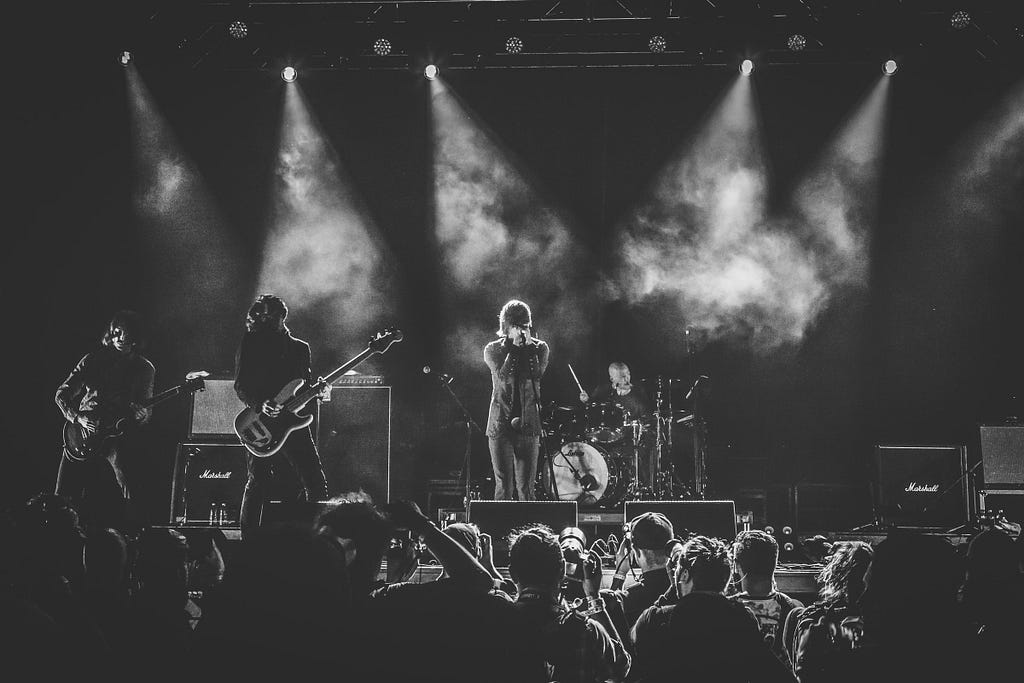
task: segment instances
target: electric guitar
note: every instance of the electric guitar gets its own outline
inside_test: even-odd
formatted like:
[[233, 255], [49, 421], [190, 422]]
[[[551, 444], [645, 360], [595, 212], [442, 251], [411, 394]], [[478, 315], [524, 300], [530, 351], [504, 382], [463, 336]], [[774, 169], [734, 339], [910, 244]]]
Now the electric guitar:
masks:
[[403, 336], [401, 330], [389, 328], [376, 334], [365, 350], [329, 374], [310, 384], [301, 379], [295, 379], [285, 385], [272, 400], [281, 405], [281, 412], [275, 417], [266, 416], [260, 410], [247, 407], [238, 413], [234, 421], [234, 429], [241, 442], [249, 452], [258, 457], [268, 457], [279, 450], [293, 431], [307, 427], [313, 421], [313, 416], [297, 414], [308, 402], [320, 395], [333, 380], [375, 354], [382, 354], [393, 344], [402, 340]]
[[[101, 426], [94, 430], [87, 429], [77, 422], [65, 422], [63, 429], [63, 440], [65, 452], [70, 459], [77, 461], [85, 461], [104, 453], [109, 441], [124, 435], [127, 431], [136, 425], [136, 419], [133, 411], [120, 412], [113, 415], [104, 415], [102, 410], [97, 411]], [[177, 396], [205, 390], [204, 378], [210, 375], [204, 370], [187, 373], [185, 382], [155, 395], [138, 405], [142, 408], [149, 408]]]

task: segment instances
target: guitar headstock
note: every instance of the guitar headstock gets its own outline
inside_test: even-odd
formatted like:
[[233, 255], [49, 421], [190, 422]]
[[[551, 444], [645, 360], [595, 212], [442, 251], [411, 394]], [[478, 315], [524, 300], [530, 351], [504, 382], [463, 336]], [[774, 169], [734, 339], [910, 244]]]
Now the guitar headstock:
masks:
[[205, 378], [211, 374], [206, 371], [193, 371], [186, 374], [185, 389], [189, 391], [205, 391]]
[[373, 353], [384, 353], [392, 344], [402, 341], [403, 337], [402, 330], [395, 328], [386, 328], [375, 335], [373, 339], [369, 342], [368, 347]]

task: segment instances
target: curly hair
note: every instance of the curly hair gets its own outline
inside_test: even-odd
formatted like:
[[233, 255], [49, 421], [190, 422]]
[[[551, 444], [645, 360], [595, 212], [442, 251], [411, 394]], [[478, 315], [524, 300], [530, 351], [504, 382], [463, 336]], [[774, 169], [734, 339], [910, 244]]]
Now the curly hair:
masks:
[[679, 566], [688, 569], [696, 591], [707, 591], [720, 592], [724, 590], [731, 575], [731, 568], [728, 547], [719, 539], [700, 535], [696, 535], [688, 539], [683, 545], [682, 552], [678, 559]]
[[864, 578], [873, 556], [873, 550], [869, 543], [861, 541], [844, 541], [835, 543], [832, 547], [832, 552], [818, 576], [819, 594], [822, 601], [833, 603], [838, 602], [854, 605], [864, 591]]

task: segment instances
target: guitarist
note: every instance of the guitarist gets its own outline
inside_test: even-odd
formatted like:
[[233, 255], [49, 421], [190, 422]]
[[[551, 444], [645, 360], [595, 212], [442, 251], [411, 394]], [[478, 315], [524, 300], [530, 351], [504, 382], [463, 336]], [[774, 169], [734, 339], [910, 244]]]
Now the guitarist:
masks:
[[[286, 384], [295, 379], [311, 380], [311, 355], [308, 343], [294, 337], [285, 323], [288, 313], [285, 301], [272, 294], [262, 294], [247, 311], [246, 330], [236, 355], [236, 375], [234, 386], [237, 395], [245, 405], [270, 417], [277, 417], [283, 407], [273, 399]], [[247, 479], [241, 503], [240, 524], [243, 538], [253, 532], [258, 526], [274, 465], [283, 457], [291, 464], [304, 491], [307, 502], [327, 499], [328, 490], [323, 467], [309, 428], [294, 431], [278, 452], [268, 457], [258, 457], [247, 451]]]
[[[67, 420], [80, 426], [86, 433], [93, 432], [126, 415], [131, 415], [140, 425], [151, 418], [151, 410], [139, 406], [153, 396], [155, 366], [140, 353], [143, 347], [142, 322], [136, 312], [124, 310], [113, 315], [102, 337], [100, 348], [84, 356], [57, 390], [55, 398], [57, 405]], [[84, 461], [73, 459], [65, 448], [58, 469], [55, 492], [65, 497], [75, 505], [86, 524], [125, 531], [128, 520], [127, 500], [131, 497], [123, 466], [125, 455], [124, 442], [116, 438], [106, 440], [97, 456]]]

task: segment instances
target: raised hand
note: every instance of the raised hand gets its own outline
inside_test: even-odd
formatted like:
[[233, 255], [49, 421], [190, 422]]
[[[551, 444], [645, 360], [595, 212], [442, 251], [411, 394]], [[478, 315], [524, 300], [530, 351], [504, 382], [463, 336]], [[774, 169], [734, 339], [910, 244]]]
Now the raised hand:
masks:
[[431, 524], [431, 520], [424, 514], [415, 502], [406, 500], [399, 500], [385, 506], [385, 509], [392, 521], [397, 527], [417, 531], [425, 528]]

